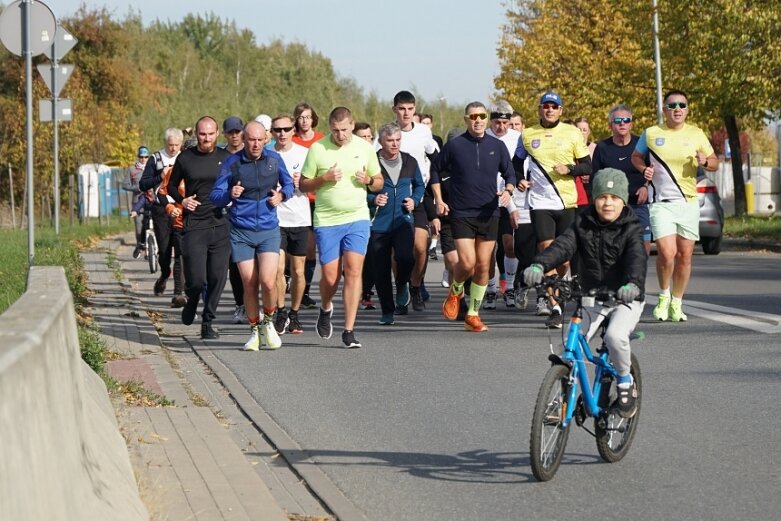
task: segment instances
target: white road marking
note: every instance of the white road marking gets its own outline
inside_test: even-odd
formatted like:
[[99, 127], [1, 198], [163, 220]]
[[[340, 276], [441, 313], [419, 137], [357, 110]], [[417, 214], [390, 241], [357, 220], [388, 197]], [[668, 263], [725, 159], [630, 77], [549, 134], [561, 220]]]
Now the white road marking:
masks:
[[[688, 315], [692, 315], [739, 327], [766, 334], [776, 334], [781, 333], [781, 316], [772, 314], [754, 311], [749, 311], [702, 302], [684, 299], [683, 311]], [[653, 307], [657, 301], [657, 297], [648, 295], [646, 297], [647, 303]]]

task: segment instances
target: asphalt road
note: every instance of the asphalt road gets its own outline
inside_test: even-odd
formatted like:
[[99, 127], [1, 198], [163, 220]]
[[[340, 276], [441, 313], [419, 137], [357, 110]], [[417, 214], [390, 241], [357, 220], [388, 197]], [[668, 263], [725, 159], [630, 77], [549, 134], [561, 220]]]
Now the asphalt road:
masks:
[[[536, 392], [547, 368], [548, 334], [539, 317], [503, 308], [481, 314], [491, 330], [481, 335], [464, 332], [460, 323], [445, 321], [438, 310], [446, 291], [438, 285], [441, 263], [431, 263], [427, 284], [432, 294], [427, 311], [398, 318], [396, 326], [378, 326], [379, 311], [360, 311], [355, 334], [365, 347], [357, 350], [341, 350], [338, 306], [333, 339], [324, 341], [313, 333], [317, 310], [303, 311], [304, 335], [284, 335], [282, 350], [247, 353], [238, 350], [246, 338], [246, 326], [228, 325], [232, 307], [227, 289], [218, 326], [223, 336], [207, 345], [273, 420], [345, 496], [322, 500], [347, 501], [369, 520], [607, 519], [768, 520], [778, 518], [781, 465], [781, 255], [726, 252], [718, 256], [697, 255], [685, 308], [690, 321], [678, 324], [653, 322], [650, 313], [654, 300], [649, 298], [640, 327], [648, 337], [632, 346], [642, 366], [644, 393], [638, 432], [628, 457], [616, 464], [602, 463], [591, 435], [573, 426], [563, 463], [553, 482], [536, 483], [529, 468], [529, 431]], [[656, 286], [652, 256], [647, 287], [653, 296]], [[559, 331], [551, 339], [559, 346]]]

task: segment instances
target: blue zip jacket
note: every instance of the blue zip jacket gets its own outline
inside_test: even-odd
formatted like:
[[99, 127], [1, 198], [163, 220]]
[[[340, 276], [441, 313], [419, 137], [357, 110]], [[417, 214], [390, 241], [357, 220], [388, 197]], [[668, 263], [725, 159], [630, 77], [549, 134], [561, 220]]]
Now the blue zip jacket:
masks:
[[487, 134], [479, 138], [472, 136], [468, 131], [448, 141], [432, 164], [431, 184], [441, 183], [439, 172], [450, 171], [449, 216], [453, 218], [498, 216], [497, 173], [501, 174], [506, 183], [516, 186], [516, 177], [510, 156], [504, 143], [498, 139]]
[[[399, 178], [395, 186], [381, 160], [380, 165], [384, 181], [383, 189], [375, 193], [370, 192], [367, 197], [370, 209], [374, 215], [371, 226], [371, 232], [384, 233], [393, 232], [403, 224], [412, 224], [414, 220], [412, 213], [406, 211], [403, 206], [404, 199], [408, 197], [412, 198], [416, 207], [421, 203], [424, 193], [425, 187], [420, 169], [416, 159], [409, 154], [401, 151], [401, 166]], [[388, 194], [387, 205], [379, 207], [375, 205], [375, 197], [381, 193]]]
[[[228, 216], [232, 224], [238, 228], [256, 231], [273, 229], [279, 226], [276, 208], [268, 202], [270, 192], [275, 191], [280, 185], [284, 201], [291, 197], [294, 191], [293, 181], [281, 157], [274, 151], [263, 149], [261, 157], [256, 160], [249, 159], [242, 150], [227, 158], [209, 196], [215, 207], [225, 208], [232, 202], [228, 212]], [[231, 188], [240, 181], [244, 190], [239, 198], [234, 199], [230, 197]]]

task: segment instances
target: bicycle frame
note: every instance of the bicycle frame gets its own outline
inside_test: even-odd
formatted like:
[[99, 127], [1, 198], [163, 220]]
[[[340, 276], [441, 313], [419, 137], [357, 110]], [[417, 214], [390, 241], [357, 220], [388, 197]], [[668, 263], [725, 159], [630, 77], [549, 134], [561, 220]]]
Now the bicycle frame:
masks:
[[[617, 373], [615, 369], [609, 362], [607, 351], [594, 355], [582, 330], [582, 302], [578, 297], [576, 309], [569, 324], [569, 329], [564, 352], [561, 356], [551, 355], [552, 362], [562, 364], [571, 367], [565, 415], [560, 426], [565, 429], [570, 423], [576, 411], [578, 397], [582, 396], [586, 412], [592, 417], [598, 417], [603, 411], [597, 401], [601, 391], [603, 376], [608, 375], [616, 379]], [[594, 381], [592, 386], [586, 367], [586, 361], [595, 365]], [[582, 390], [579, 394], [578, 385]]]

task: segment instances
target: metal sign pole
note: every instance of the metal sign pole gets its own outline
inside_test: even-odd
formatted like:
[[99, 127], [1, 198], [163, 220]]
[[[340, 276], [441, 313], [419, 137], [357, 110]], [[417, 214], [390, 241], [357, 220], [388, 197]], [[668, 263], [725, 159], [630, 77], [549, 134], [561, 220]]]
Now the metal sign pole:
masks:
[[54, 224], [55, 234], [59, 236], [60, 228], [60, 204], [59, 181], [59, 142], [58, 123], [59, 119], [57, 115], [58, 90], [57, 81], [58, 64], [56, 50], [56, 46], [57, 38], [55, 37], [52, 44], [52, 52], [53, 58], [51, 71], [52, 75], [52, 90], [53, 94], [52, 107], [53, 133], [54, 192]]
[[27, 154], [26, 176], [28, 228], [28, 261], [30, 266], [34, 265], [34, 205], [33, 182], [33, 110], [32, 106], [33, 88], [32, 65], [31, 34], [32, 27], [31, 20], [32, 16], [31, 9], [32, 0], [23, 0], [22, 4], [23, 32], [23, 53], [25, 61], [26, 81], [26, 120]]

